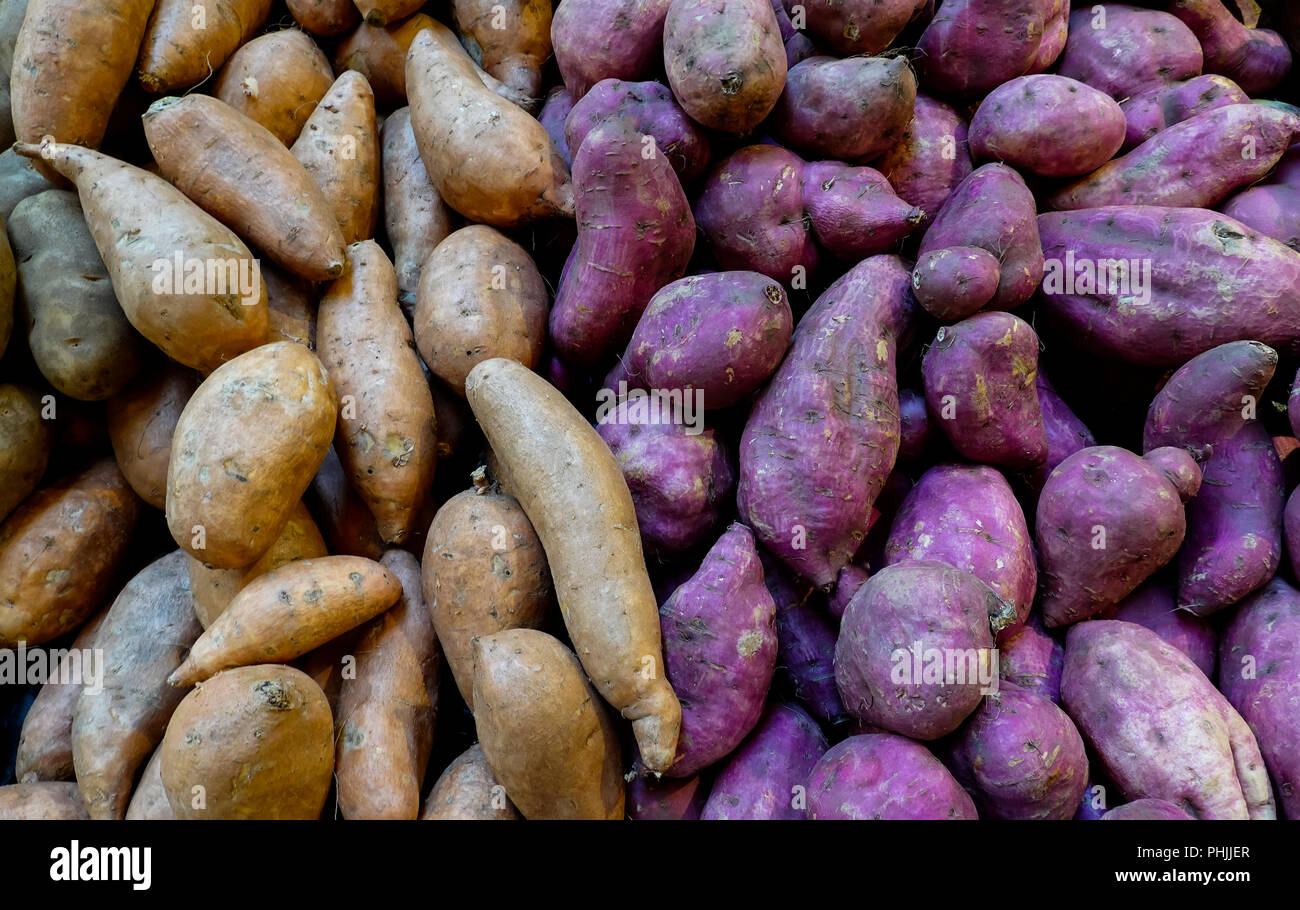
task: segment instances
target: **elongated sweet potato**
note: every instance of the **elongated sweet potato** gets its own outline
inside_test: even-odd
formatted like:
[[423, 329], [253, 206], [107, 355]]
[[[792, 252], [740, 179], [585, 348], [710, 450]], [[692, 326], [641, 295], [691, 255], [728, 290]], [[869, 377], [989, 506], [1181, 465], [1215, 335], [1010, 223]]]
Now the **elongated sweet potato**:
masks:
[[1208, 679], [1214, 679], [1218, 638], [1215, 628], [1205, 619], [1185, 610], [1178, 610], [1173, 586], [1160, 580], [1152, 580], [1141, 586], [1112, 610], [1103, 611], [1102, 617], [1140, 625], [1156, 633], [1163, 640], [1183, 652]]
[[189, 369], [172, 365], [152, 375], [139, 378], [122, 392], [109, 400], [106, 409], [108, 431], [117, 463], [128, 483], [145, 502], [157, 509], [165, 509], [168, 468], [174, 431], [184, 407], [200, 383], [200, 377]]
[[931, 92], [944, 95], [980, 95], [1011, 79], [1029, 73], [1039, 59], [1044, 30], [1052, 9], [1051, 0], [945, 0], [928, 24], [918, 41], [915, 62], [923, 85]]
[[141, 774], [133, 792], [125, 814], [125, 820], [175, 820], [176, 816], [168, 802], [161, 775], [161, 744], [154, 751]]
[[360, 13], [353, 0], [286, 0], [286, 5], [294, 19], [304, 29], [312, 34], [327, 37], [339, 35], [352, 29], [360, 20]]
[[36, 820], [55, 821], [80, 821], [90, 819], [75, 782], [38, 781], [12, 784], [0, 787], [0, 821]]
[[349, 244], [375, 237], [380, 205], [380, 153], [373, 94], [363, 75], [349, 69], [333, 83], [307, 120], [290, 151], [315, 181], [336, 217], [344, 239]]
[[570, 153], [576, 153], [589, 132], [608, 117], [628, 117], [638, 132], [654, 138], [655, 152], [666, 155], [684, 185], [702, 174], [708, 166], [710, 155], [709, 137], [703, 128], [688, 117], [677, 103], [669, 89], [659, 82], [632, 82], [615, 79], [603, 79], [577, 102], [570, 101], [571, 110], [562, 127], [565, 145]]
[[1281, 35], [1272, 30], [1250, 27], [1237, 20], [1221, 0], [1175, 0], [1168, 5], [1169, 11], [1190, 28], [1202, 47], [1206, 72], [1224, 74], [1236, 81], [1250, 95], [1264, 94], [1275, 88], [1289, 73], [1292, 62], [1291, 51]]
[[912, 121], [906, 125], [899, 140], [875, 162], [899, 197], [924, 211], [924, 224], [933, 221], [946, 199], [971, 172], [973, 167], [968, 146], [968, 125], [960, 114], [946, 103], [918, 92]]
[[1120, 103], [1126, 122], [1124, 149], [1130, 149], [1142, 144], [1164, 130], [1203, 112], [1232, 104], [1250, 102], [1250, 96], [1226, 76], [1208, 74], [1151, 89], [1132, 96]]
[[916, 79], [904, 57], [852, 57], [841, 60], [821, 56], [805, 59], [788, 71], [784, 89], [769, 121], [774, 137], [809, 158], [830, 158], [850, 162], [867, 161], [890, 149], [901, 137], [904, 129], [912, 118], [916, 97]]
[[566, 165], [571, 167], [572, 157], [566, 138], [566, 123], [575, 102], [568, 89], [561, 85], [551, 90], [537, 115], [539, 122], [543, 125]]
[[1300, 250], [1300, 186], [1288, 183], [1265, 183], [1252, 186], [1233, 195], [1218, 207], [1225, 215], [1268, 237], [1276, 240], [1295, 250]]
[[431, 182], [420, 155], [410, 120], [410, 108], [404, 107], [389, 115], [382, 130], [382, 149], [383, 207], [387, 239], [392, 247], [399, 288], [399, 301], [407, 315], [413, 315], [422, 268], [429, 255], [451, 232], [451, 214]]
[[1151, 402], [1143, 434], [1143, 445], [1146, 453], [1163, 446], [1180, 446], [1199, 450], [1216, 447], [1238, 433], [1256, 411], [1259, 399], [1274, 374], [1278, 358], [1277, 352], [1260, 342], [1239, 341], [1218, 346], [1190, 360], [1175, 372]]
[[452, 7], [453, 22], [464, 43], [485, 71], [525, 97], [540, 100], [542, 84], [542, 67], [551, 55], [552, 3], [548, 0], [512, 0], [508, 3], [496, 3], [491, 0], [454, 0]]
[[[551, 35], [556, 61], [565, 84], [575, 101], [579, 100], [596, 84], [606, 78], [629, 80], [642, 79], [662, 58], [662, 35], [671, 0], [616, 0], [612, 4], [601, 0], [564, 0], [556, 8], [552, 20]], [[611, 28], [609, 23], [617, 23], [619, 27]]]
[[1058, 73], [1085, 83], [1120, 100], [1201, 74], [1204, 60], [1200, 43], [1190, 29], [1168, 12], [1113, 3], [1077, 8], [1070, 16], [1068, 40], [1059, 60]]
[[213, 0], [200, 6], [200, 14], [189, 0], [156, 0], [140, 50], [137, 72], [141, 83], [148, 92], [159, 94], [189, 88], [212, 74], [263, 25], [270, 13], [273, 0]]
[[681, 706], [663, 674], [662, 644], [656, 601], [645, 566], [632, 498], [615, 457], [586, 420], [547, 382], [515, 361], [492, 359], [477, 365], [466, 381], [467, 399], [492, 449], [503, 488], [518, 499], [543, 544], [565, 624], [585, 669], [602, 696], [632, 722], [643, 760], [650, 770], [666, 771], [676, 754]]
[[33, 389], [4, 383], [0, 388], [0, 523], [38, 486], [48, 464], [53, 437], [50, 425], [42, 415], [42, 400]]
[[420, 816], [421, 820], [518, 820], [522, 817], [506, 795], [504, 786], [499, 784], [486, 760], [480, 745], [476, 743], [458, 757], [443, 771], [427, 798]]
[[891, 251], [924, 220], [924, 212], [898, 197], [880, 172], [868, 167], [852, 167], [833, 160], [808, 163], [802, 170], [803, 205], [816, 238], [826, 249], [839, 258], [852, 261]]
[[213, 89], [215, 96], [245, 116], [265, 127], [286, 146], [292, 145], [334, 82], [334, 76], [328, 60], [312, 38], [301, 31], [290, 29], [263, 35], [240, 47], [222, 69]]
[[807, 818], [814, 819], [890, 820], [894, 819], [971, 820], [978, 818], [977, 810], [970, 797], [944, 766], [924, 745], [894, 734], [876, 733], [849, 737], [831, 748], [821, 757], [810, 773], [807, 788]]
[[806, 788], [810, 771], [828, 748], [826, 738], [816, 723], [802, 708], [790, 703], [773, 702], [768, 707], [758, 725], [718, 774], [699, 818], [706, 820], [786, 819], [804, 819], [797, 788]]

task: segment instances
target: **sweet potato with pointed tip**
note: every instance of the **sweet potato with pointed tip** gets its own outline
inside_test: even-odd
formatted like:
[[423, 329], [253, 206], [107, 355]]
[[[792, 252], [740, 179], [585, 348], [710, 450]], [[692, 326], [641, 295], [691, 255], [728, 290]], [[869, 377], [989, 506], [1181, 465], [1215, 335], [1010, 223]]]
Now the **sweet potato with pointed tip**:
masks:
[[309, 118], [332, 86], [334, 77], [328, 60], [312, 38], [300, 30], [289, 29], [263, 35], [248, 42], [237, 50], [223, 68], [214, 86], [213, 94], [235, 110], [265, 127], [286, 146], [291, 146], [299, 136]]
[[1172, 375], [1149, 405], [1143, 436], [1144, 450], [1149, 452], [1159, 447], [1176, 445], [1197, 449], [1216, 446], [1238, 433], [1255, 411], [1259, 399], [1272, 377], [1278, 361], [1277, 351], [1256, 341], [1239, 341], [1220, 345], [1191, 359]]
[[853, 261], [891, 251], [923, 222], [925, 212], [898, 197], [880, 172], [868, 167], [853, 167], [837, 161], [820, 161], [806, 164], [801, 175], [803, 205], [814, 234], [820, 244], [838, 258]]
[[186, 89], [199, 83], [211, 75], [267, 21], [273, 0], [214, 0], [201, 6], [202, 14], [197, 16], [191, 0], [156, 0], [140, 49], [137, 72], [141, 84], [149, 93], [158, 94]]
[[452, 232], [451, 213], [432, 184], [420, 155], [410, 120], [410, 108], [404, 107], [389, 115], [383, 126], [381, 156], [383, 185], [382, 201], [387, 239], [392, 248], [399, 289], [399, 301], [407, 315], [413, 315], [422, 268], [429, 255]]
[[905, 127], [898, 141], [874, 163], [899, 197], [922, 210], [924, 214], [923, 224], [931, 223], [948, 197], [973, 169], [968, 144], [968, 124], [952, 106], [918, 92], [912, 119]]
[[851, 736], [829, 749], [818, 761], [810, 773], [807, 786], [807, 819], [869, 820], [973, 820], [979, 817], [970, 797], [939, 760], [923, 745], [905, 737], [884, 733]]
[[551, 56], [552, 6], [550, 0], [512, 0], [508, 3], [497, 3], [492, 0], [454, 0], [451, 10], [455, 27], [471, 54], [485, 71], [525, 97], [540, 101], [543, 66]]
[[805, 787], [813, 767], [828, 748], [826, 737], [813, 719], [796, 704], [773, 702], [748, 738], [735, 752], [716, 778], [700, 816], [702, 820], [801, 819], [806, 816], [796, 805], [796, 788]]
[[380, 152], [373, 94], [363, 75], [348, 70], [334, 82], [311, 114], [290, 151], [313, 178], [336, 217], [344, 239], [348, 244], [370, 239], [375, 236], [380, 204]]
[[1147, 452], [1143, 457], [1165, 477], [1177, 492], [1184, 503], [1196, 496], [1199, 491], [1203, 478], [1201, 467], [1187, 449], [1173, 446], [1164, 446]]
[[1120, 100], [1179, 81], [1201, 75], [1204, 60], [1200, 43], [1189, 28], [1168, 12], [1139, 8], [1125, 4], [1107, 3], [1098, 11], [1091, 7], [1077, 9], [1070, 14], [1068, 39], [1058, 62], [1058, 73], [1085, 83]]
[[476, 743], [455, 759], [441, 774], [427, 798], [420, 816], [420, 820], [518, 820], [522, 817], [505, 794], [505, 788], [498, 783], [483, 753], [481, 746]]
[[106, 403], [108, 433], [118, 465], [129, 484], [145, 502], [157, 509], [165, 509], [168, 468], [174, 431], [184, 407], [200, 384], [201, 377], [192, 371], [176, 365], [171, 365], [152, 375], [141, 377]]
[[33, 389], [4, 383], [0, 388], [0, 523], [37, 487], [48, 465], [53, 435], [50, 425], [42, 414], [42, 400]]

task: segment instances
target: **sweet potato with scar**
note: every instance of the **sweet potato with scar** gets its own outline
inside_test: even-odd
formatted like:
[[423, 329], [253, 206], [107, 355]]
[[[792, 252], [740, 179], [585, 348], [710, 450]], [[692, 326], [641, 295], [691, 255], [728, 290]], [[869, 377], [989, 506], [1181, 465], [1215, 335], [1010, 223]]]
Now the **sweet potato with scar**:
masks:
[[328, 60], [310, 36], [300, 31], [290, 29], [264, 35], [245, 44], [231, 57], [216, 81], [213, 94], [235, 110], [265, 127], [286, 146], [292, 145], [335, 80]]
[[1253, 341], [1239, 341], [1220, 345], [1190, 360], [1172, 375], [1152, 401], [1148, 411], [1143, 437], [1144, 450], [1148, 452], [1163, 446], [1181, 446], [1200, 451], [1216, 447], [1241, 431], [1256, 410], [1258, 401], [1272, 378], [1278, 361], [1277, 352], [1266, 345]]
[[1120, 103], [1126, 122], [1124, 149], [1128, 150], [1140, 145], [1164, 130], [1203, 112], [1232, 104], [1248, 103], [1251, 97], [1236, 84], [1224, 76], [1209, 74], [1148, 90], [1132, 96]]
[[898, 197], [880, 172], [868, 167], [854, 167], [835, 161], [820, 161], [805, 165], [802, 172], [803, 202], [808, 220], [819, 243], [835, 256], [852, 261], [891, 251], [924, 220], [925, 212]]
[[915, 62], [923, 85], [931, 92], [948, 96], [979, 96], [1013, 78], [1029, 73], [1038, 62], [1052, 3], [1047, 0], [945, 0], [918, 39]]
[[807, 31], [828, 45], [840, 57], [865, 54], [876, 54], [886, 49], [914, 16], [918, 6], [916, 0], [849, 0], [843, 3], [832, 0], [811, 0], [804, 5]]

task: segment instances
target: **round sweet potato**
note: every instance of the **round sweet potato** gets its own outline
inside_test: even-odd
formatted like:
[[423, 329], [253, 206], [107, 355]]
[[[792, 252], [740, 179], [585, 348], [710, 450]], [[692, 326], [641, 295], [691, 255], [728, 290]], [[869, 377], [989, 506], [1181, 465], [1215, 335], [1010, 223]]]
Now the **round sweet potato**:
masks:
[[335, 80], [328, 60], [312, 38], [302, 31], [289, 29], [263, 35], [245, 44], [230, 57], [217, 80], [213, 93], [233, 108], [266, 128], [288, 147], [295, 142], [307, 121]]
[[174, 430], [185, 406], [199, 385], [201, 377], [193, 371], [171, 363], [162, 369], [140, 378], [108, 401], [106, 409], [108, 431], [118, 465], [129, 484], [145, 502], [157, 509], [165, 509], [168, 470]]

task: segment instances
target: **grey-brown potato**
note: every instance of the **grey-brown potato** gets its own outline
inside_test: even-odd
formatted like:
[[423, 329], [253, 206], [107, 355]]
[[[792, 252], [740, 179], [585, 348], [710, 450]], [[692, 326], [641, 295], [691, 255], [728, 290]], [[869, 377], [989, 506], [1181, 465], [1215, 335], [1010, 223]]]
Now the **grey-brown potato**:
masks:
[[166, 792], [161, 779], [161, 744], [155, 750], [147, 763], [133, 792], [125, 816], [125, 820], [175, 820], [176, 816], [167, 800]]
[[402, 107], [385, 120], [382, 135], [383, 206], [387, 238], [393, 250], [399, 290], [399, 301], [408, 317], [413, 316], [422, 267], [429, 255], [450, 233], [452, 214], [432, 184], [419, 153], [411, 123], [409, 107]]
[[5, 383], [0, 388], [0, 521], [4, 520], [36, 488], [48, 465], [52, 441], [51, 423], [42, 417], [43, 406], [40, 396], [33, 389]]
[[378, 219], [380, 199], [380, 154], [374, 95], [364, 76], [350, 69], [338, 77], [309, 118], [290, 151], [314, 179], [334, 213], [347, 244], [374, 238]]
[[607, 708], [587, 680], [576, 657], [558, 639], [533, 629], [511, 629], [477, 638], [474, 643], [474, 717], [479, 740], [488, 763], [521, 814], [530, 819], [567, 819], [622, 820], [624, 811], [624, 786], [618, 733]]
[[17, 203], [30, 196], [54, 188], [34, 167], [31, 159], [17, 153], [13, 148], [9, 147], [0, 153], [0, 216], [7, 221]]
[[[7, 231], [0, 231], [0, 356], [3, 356], [12, 333], [14, 318], [15, 296], [18, 272]], [[4, 227], [5, 222], [0, 219], [0, 228]]]
[[236, 110], [265, 127], [286, 146], [292, 145], [335, 80], [329, 61], [314, 40], [302, 31], [287, 29], [265, 34], [246, 43], [231, 56], [216, 81], [213, 94]]
[[202, 377], [194, 371], [172, 362], [155, 370], [151, 369], [106, 403], [107, 429], [117, 463], [128, 483], [145, 502], [157, 509], [165, 509], [168, 468], [174, 431], [183, 409], [199, 385]]
[[548, 290], [531, 256], [522, 247], [495, 229], [484, 225], [472, 225], [453, 232], [434, 249], [422, 268], [413, 323], [419, 352], [431, 371], [453, 389], [463, 392], [466, 377], [477, 363], [496, 356], [512, 359], [533, 370], [541, 360], [546, 343], [549, 302]]
[[420, 820], [520, 820], [522, 817], [506, 795], [504, 786], [499, 784], [486, 760], [480, 745], [476, 743], [450, 763], [439, 777], [427, 798], [420, 816]]
[[41, 781], [0, 786], [0, 821], [35, 820], [88, 820], [89, 816], [76, 784], [72, 782]]
[[333, 434], [338, 405], [329, 376], [317, 357], [298, 343], [283, 341], [260, 346], [217, 369], [199, 386], [182, 413], [175, 429], [167, 482], [166, 516], [174, 540], [193, 557], [216, 568], [238, 568], [255, 562], [276, 540], [327, 453]]

